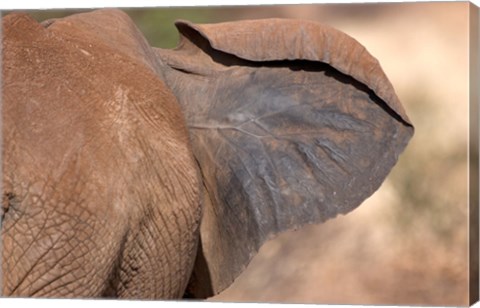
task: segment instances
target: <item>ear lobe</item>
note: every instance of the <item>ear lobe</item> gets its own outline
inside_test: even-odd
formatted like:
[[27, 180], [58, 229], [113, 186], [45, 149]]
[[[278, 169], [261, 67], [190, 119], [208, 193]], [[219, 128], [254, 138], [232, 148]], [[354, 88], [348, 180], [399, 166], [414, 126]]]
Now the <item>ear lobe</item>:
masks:
[[216, 294], [229, 286], [244, 269], [263, 243], [280, 232], [312, 223], [318, 223], [353, 210], [380, 186], [413, 134], [413, 128], [391, 85], [375, 59], [358, 43], [343, 33], [315, 23], [277, 19], [273, 20], [248, 21], [213, 25], [195, 25], [180, 22], [180, 29], [183, 36], [181, 45], [174, 51], [157, 50], [158, 54], [172, 69], [165, 72], [166, 80], [185, 111], [194, 152], [203, 176], [205, 189], [205, 206], [201, 229], [201, 255], [194, 269], [193, 280], [188, 291], [196, 297], [207, 297]]

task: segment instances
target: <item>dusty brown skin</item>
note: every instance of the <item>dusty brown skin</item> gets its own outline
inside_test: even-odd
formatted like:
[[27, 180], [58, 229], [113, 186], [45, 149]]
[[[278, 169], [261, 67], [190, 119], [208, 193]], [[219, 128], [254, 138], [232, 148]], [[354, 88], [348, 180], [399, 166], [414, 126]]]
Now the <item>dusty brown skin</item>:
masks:
[[120, 31], [111, 42], [94, 34], [95, 25], [88, 15], [85, 21], [76, 19], [55, 22], [46, 29], [26, 15], [9, 15], [4, 19], [3, 62], [3, 183], [5, 212], [2, 223], [3, 257], [3, 294], [8, 296], [83, 297], [111, 296], [149, 298], [181, 297], [189, 277], [195, 255], [201, 210], [198, 177], [182, 115], [174, 96], [150, 68], [147, 56], [142, 63], [133, 57], [142, 54], [145, 42], [124, 14], [115, 14]]
[[102, 10], [51, 21], [41, 25], [26, 15], [12, 14], [3, 19], [2, 92], [3, 165], [2, 242], [3, 296], [160, 298], [207, 297], [222, 291], [239, 275], [265, 240], [280, 232], [310, 223], [318, 223], [352, 210], [379, 187], [413, 134], [413, 128], [391, 86], [376, 60], [357, 42], [336, 30], [311, 22], [274, 19], [198, 26], [183, 22], [177, 24], [182, 38], [178, 48], [171, 50], [152, 48], [124, 13], [114, 10]]

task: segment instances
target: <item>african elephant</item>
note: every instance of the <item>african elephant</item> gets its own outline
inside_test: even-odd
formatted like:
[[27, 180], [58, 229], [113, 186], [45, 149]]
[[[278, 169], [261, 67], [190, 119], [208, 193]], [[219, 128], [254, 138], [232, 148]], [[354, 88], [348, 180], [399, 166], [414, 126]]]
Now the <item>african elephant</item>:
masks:
[[205, 298], [222, 291], [241, 273], [264, 242], [283, 231], [326, 220], [353, 210], [380, 186], [413, 135], [413, 127], [379, 63], [354, 39], [330, 27], [309, 21], [279, 19], [257, 20], [198, 25], [183, 21], [176, 22], [181, 37], [178, 47], [172, 50], [151, 47], [126, 13], [109, 8], [38, 23], [27, 14], [13, 13], [3, 17], [2, 92], [2, 249], [3, 295], [29, 297]]

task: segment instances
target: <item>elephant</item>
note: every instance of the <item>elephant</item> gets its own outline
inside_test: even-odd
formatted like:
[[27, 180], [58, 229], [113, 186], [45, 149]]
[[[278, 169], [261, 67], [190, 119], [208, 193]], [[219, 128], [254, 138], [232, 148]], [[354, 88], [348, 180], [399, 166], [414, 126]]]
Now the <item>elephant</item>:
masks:
[[285, 19], [244, 20], [213, 24], [195, 24], [183, 20], [175, 23], [180, 35], [178, 46], [171, 50], [151, 46], [126, 13], [116, 9], [99, 9], [39, 23], [26, 13], [10, 13], [2, 18], [2, 187], [1, 228], [3, 297], [163, 299], [208, 298], [226, 289], [245, 268], [263, 244], [282, 232], [325, 221], [352, 211], [380, 187], [413, 136], [414, 128], [378, 61], [358, 42], [343, 32], [313, 21]]

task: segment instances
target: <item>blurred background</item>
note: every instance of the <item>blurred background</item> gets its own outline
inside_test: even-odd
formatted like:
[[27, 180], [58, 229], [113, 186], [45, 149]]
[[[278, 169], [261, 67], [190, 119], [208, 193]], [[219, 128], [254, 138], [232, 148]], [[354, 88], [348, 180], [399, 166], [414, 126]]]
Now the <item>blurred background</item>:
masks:
[[[126, 10], [154, 47], [172, 48], [177, 44], [178, 36], [173, 24], [175, 19], [185, 19], [199, 23], [275, 17], [283, 17], [314, 20], [330, 25], [352, 36], [367, 48], [380, 62], [396, 91], [415, 127], [415, 135], [394, 169], [379, 190], [354, 211], [320, 225], [306, 227], [298, 231], [285, 233], [264, 245], [247, 269], [227, 291], [209, 300], [222, 301], [338, 304], [449, 305], [468, 305], [468, 125], [469, 73], [468, 66], [469, 4], [465, 2], [429, 3], [352, 4], [325, 4], [280, 6], [136, 9]], [[33, 14], [39, 20], [71, 14], [71, 11], [38, 11]]]

